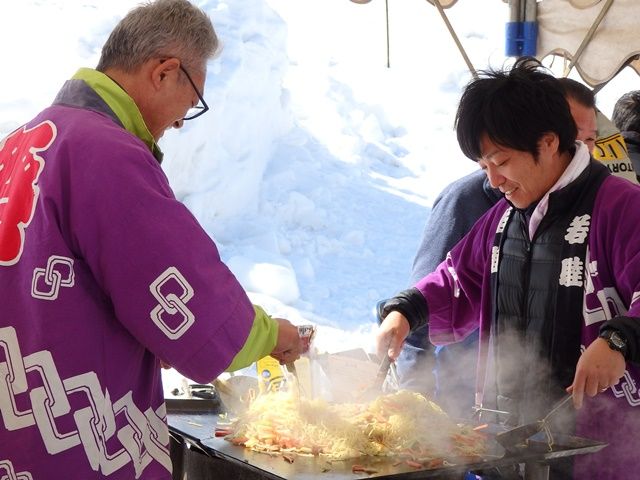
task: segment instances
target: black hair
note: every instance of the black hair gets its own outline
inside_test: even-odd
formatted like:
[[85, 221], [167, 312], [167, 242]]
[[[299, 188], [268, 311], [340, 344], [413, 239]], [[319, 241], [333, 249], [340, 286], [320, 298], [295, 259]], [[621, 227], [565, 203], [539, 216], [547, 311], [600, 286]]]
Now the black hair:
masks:
[[622, 95], [615, 104], [611, 120], [621, 132], [636, 132], [640, 133], [640, 90], [635, 90]]
[[565, 98], [574, 100], [581, 105], [586, 107], [596, 109], [596, 104], [595, 95], [591, 89], [585, 85], [575, 80], [568, 78], [559, 78], [558, 80], [565, 94]]
[[558, 136], [560, 153], [568, 152], [574, 145], [577, 134], [577, 129], [572, 117], [564, 92], [558, 79], [543, 71], [538, 60], [531, 57], [520, 57], [509, 70], [492, 70], [480, 72], [480, 76], [470, 81], [463, 92], [456, 115], [455, 124], [458, 142], [463, 153], [472, 160], [478, 161], [482, 154], [480, 145], [482, 136], [486, 134], [491, 141], [501, 146], [531, 153], [536, 161], [538, 157], [538, 144], [544, 134], [551, 132]]

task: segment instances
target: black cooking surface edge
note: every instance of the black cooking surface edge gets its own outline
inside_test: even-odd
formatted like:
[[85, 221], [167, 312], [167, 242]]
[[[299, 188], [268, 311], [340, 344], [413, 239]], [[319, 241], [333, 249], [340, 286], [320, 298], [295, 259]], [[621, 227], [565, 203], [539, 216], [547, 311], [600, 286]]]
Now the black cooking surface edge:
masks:
[[[442, 466], [431, 469], [415, 469], [399, 459], [386, 457], [365, 457], [343, 461], [328, 461], [323, 456], [311, 457], [292, 455], [293, 463], [289, 463], [280, 455], [271, 455], [255, 452], [240, 446], [235, 446], [221, 437], [215, 437], [215, 429], [219, 419], [220, 405], [206, 400], [195, 399], [191, 400], [167, 400], [167, 418], [171, 430], [196, 442], [209, 455], [227, 460], [241, 468], [260, 473], [263, 478], [277, 480], [338, 480], [349, 479], [353, 480], [374, 478], [380, 480], [403, 480], [460, 478], [463, 473], [469, 471], [478, 471], [520, 463], [542, 461], [557, 458], [595, 452], [605, 447], [603, 443], [569, 435], [554, 434], [554, 447], [550, 452], [543, 432], [534, 436], [528, 447], [513, 454], [504, 455], [504, 450], [495, 442], [489, 441], [490, 447], [496, 455], [488, 455], [479, 461]], [[352, 473], [352, 467], [355, 463], [377, 472], [371, 474], [363, 473]]]

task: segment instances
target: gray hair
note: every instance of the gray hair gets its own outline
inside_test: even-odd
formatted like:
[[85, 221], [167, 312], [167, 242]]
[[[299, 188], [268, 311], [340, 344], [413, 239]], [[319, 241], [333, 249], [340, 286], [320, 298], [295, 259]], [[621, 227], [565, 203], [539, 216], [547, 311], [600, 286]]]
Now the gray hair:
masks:
[[206, 13], [186, 0], [156, 0], [142, 4], [129, 12], [116, 26], [103, 46], [101, 57], [96, 69], [103, 72], [109, 68], [117, 68], [127, 72], [133, 72], [149, 59], [164, 57], [174, 57], [179, 59], [185, 64], [192, 67], [199, 66], [215, 55], [219, 46], [218, 39], [210, 19]]
[[615, 104], [611, 119], [615, 126], [622, 132], [636, 132], [640, 133], [640, 90], [635, 90], [626, 93], [619, 98]]

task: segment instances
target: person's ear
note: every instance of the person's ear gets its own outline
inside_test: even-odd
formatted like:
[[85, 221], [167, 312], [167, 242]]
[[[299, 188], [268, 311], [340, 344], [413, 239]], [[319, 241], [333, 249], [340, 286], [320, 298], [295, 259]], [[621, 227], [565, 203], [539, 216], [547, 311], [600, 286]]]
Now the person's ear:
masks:
[[545, 132], [541, 137], [539, 141], [539, 152], [546, 152], [550, 154], [554, 154], [558, 151], [559, 147], [559, 138], [557, 134], [553, 132]]
[[180, 60], [176, 58], [167, 58], [169, 59], [155, 60], [155, 65], [151, 70], [151, 82], [155, 89], [158, 90], [164, 85], [166, 81], [171, 75], [175, 75], [178, 71], [180, 66]]

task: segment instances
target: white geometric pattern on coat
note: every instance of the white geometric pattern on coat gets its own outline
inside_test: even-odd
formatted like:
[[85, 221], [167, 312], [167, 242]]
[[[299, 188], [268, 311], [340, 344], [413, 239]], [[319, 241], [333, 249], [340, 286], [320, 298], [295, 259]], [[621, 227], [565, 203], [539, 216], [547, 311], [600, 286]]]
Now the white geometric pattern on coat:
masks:
[[[135, 478], [139, 478], [146, 466], [155, 459], [170, 472], [169, 437], [164, 404], [155, 411], [150, 408], [143, 412], [134, 404], [131, 391], [112, 404], [108, 390], [103, 390], [95, 372], [87, 372], [64, 380], [60, 377], [51, 353], [47, 351], [38, 351], [23, 358], [14, 327], [2, 327], [0, 331], [0, 351], [4, 351], [5, 362], [0, 362], [0, 415], [8, 431], [37, 427], [47, 451], [51, 456], [82, 444], [91, 468], [107, 476], [133, 461]], [[71, 414], [78, 430], [61, 433], [53, 420]], [[87, 406], [72, 412], [69, 401], [69, 395], [84, 395]], [[27, 373], [40, 375], [43, 385], [29, 390], [27, 380]], [[31, 405], [30, 410], [18, 411], [16, 397], [27, 394]], [[106, 444], [115, 435], [123, 446], [118, 451], [108, 452]], [[128, 421], [122, 428], [116, 430], [116, 419], [119, 415]]]
[[620, 398], [624, 396], [630, 405], [635, 407], [640, 406], [640, 391], [634, 380], [626, 369], [625, 374], [619, 383], [610, 387], [616, 398]]
[[[31, 295], [35, 298], [47, 300], [56, 300], [61, 287], [74, 287], [74, 280], [73, 259], [55, 255], [48, 258], [46, 269], [40, 268], [35, 268], [32, 281]], [[40, 290], [46, 285], [47, 290]]]
[[32, 475], [28, 472], [15, 472], [14, 468], [12, 464], [9, 460], [0, 460], [0, 480], [33, 480]]
[[[616, 289], [612, 287], [608, 287], [596, 292], [592, 279], [598, 275], [598, 270], [597, 261], [591, 261], [589, 248], [587, 248], [585, 263], [583, 307], [583, 317], [586, 326], [612, 319], [613, 317], [626, 314], [628, 310], [625, 306]], [[589, 309], [588, 305], [596, 305]]]
[[[192, 326], [195, 321], [195, 316], [185, 304], [195, 295], [193, 289], [176, 267], [171, 267], [166, 270], [156, 279], [152, 283], [149, 288], [152, 294], [159, 303], [150, 313], [151, 319], [169, 339], [175, 340], [179, 338]], [[169, 325], [168, 320], [172, 320], [175, 325], [173, 326]], [[163, 289], [169, 290], [169, 293], [163, 293]]]

